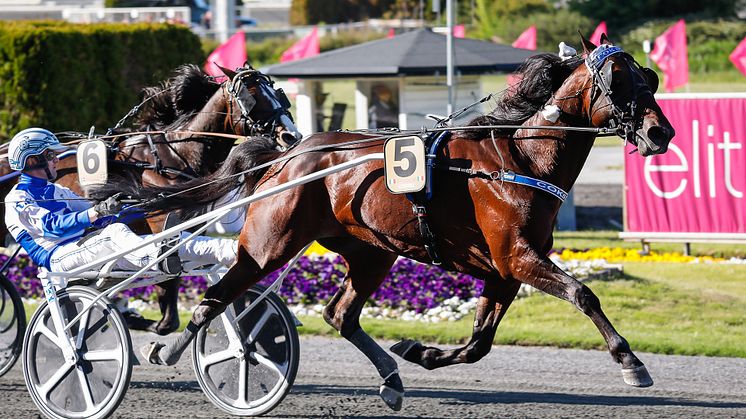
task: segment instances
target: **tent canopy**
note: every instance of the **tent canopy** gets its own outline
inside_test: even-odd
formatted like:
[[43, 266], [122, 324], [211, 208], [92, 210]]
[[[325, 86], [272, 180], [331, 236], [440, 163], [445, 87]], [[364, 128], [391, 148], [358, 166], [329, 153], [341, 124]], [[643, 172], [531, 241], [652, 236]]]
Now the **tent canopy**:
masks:
[[[446, 74], [446, 36], [434, 33], [429, 29], [420, 29], [390, 38], [377, 40], [326, 52], [313, 57], [291, 62], [273, 65], [263, 69], [265, 73], [275, 77], [300, 78], [381, 77]], [[512, 72], [528, 57], [538, 52], [472, 39], [454, 38], [454, 64], [457, 72], [463, 74], [480, 74], [492, 72]]]

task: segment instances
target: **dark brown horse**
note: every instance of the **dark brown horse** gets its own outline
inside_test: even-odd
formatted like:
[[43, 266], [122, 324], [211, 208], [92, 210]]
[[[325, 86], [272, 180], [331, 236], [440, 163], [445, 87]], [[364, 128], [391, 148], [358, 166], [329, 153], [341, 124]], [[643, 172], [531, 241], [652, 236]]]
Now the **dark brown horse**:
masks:
[[[282, 149], [292, 146], [300, 137], [289, 112], [289, 104], [283, 93], [272, 88], [272, 82], [267, 76], [251, 68], [239, 69], [238, 73], [224, 69], [229, 81], [218, 83], [194, 65], [183, 65], [175, 70], [173, 76], [159, 86], [144, 89], [143, 96], [147, 99], [142, 103], [134, 131], [154, 133], [114, 137], [111, 141], [109, 172], [115, 176], [127, 176], [150, 185], [172, 185], [212, 173], [221, 165], [234, 145], [237, 136], [267, 136], [274, 147]], [[162, 335], [176, 329], [179, 323], [176, 302], [178, 295], [178, 278], [159, 285], [159, 302], [165, 318], [150, 328]], [[81, 195], [85, 193], [79, 184], [75, 154], [59, 161], [57, 183], [67, 187]], [[5, 175], [5, 182], [0, 182], [0, 193], [4, 197], [15, 184], [17, 177], [13, 175], [5, 158], [0, 163], [0, 176]], [[149, 218], [147, 224], [140, 222], [133, 225], [133, 229], [140, 234], [162, 231], [162, 218]], [[0, 238], [8, 234], [4, 223], [0, 223]], [[148, 326], [148, 321], [132, 325], [138, 329]], [[0, 210], [0, 217], [4, 218], [4, 205]]]
[[[600, 48], [583, 39], [585, 53], [592, 58], [586, 63], [580, 56], [564, 61], [549, 53], [532, 57], [522, 66], [522, 82], [514, 93], [501, 99], [495, 111], [472, 122], [482, 126], [509, 124], [548, 128], [476, 129], [455, 132], [437, 155], [437, 166], [463, 169], [439, 172], [433, 176], [434, 194], [428, 205], [430, 225], [444, 268], [482, 278], [485, 284], [476, 309], [473, 335], [465, 346], [447, 351], [406, 340], [392, 346], [392, 350], [405, 359], [429, 369], [477, 361], [490, 351], [496, 329], [523, 283], [567, 301], [589, 317], [604, 338], [613, 359], [622, 366], [624, 382], [639, 387], [653, 385], [646, 369], [604, 314], [598, 299], [589, 288], [555, 266], [547, 256], [552, 244], [553, 227], [561, 201], [547, 191], [496, 179], [490, 175], [507, 169], [568, 191], [579, 175], [597, 134], [591, 130], [550, 130], [554, 127], [616, 127], [646, 156], [665, 152], [675, 132], [653, 98], [658, 79], [604, 37]], [[375, 160], [251, 203], [240, 239], [239, 258], [220, 283], [210, 287], [183, 334], [172, 345], [151, 345], [143, 349], [151, 362], [170, 365], [176, 362], [198, 329], [212, 320], [245, 290], [281, 266], [313, 239], [343, 256], [349, 268], [344, 284], [324, 309], [324, 319], [365, 354], [375, 366], [384, 381], [380, 395], [391, 408], [400, 409], [404, 392], [395, 361], [362, 330], [358, 320], [363, 306], [399, 255], [430, 263], [411, 203], [403, 196], [389, 193], [384, 183], [384, 163]], [[295, 156], [273, 164], [263, 173], [252, 172], [255, 193], [356, 158], [382, 151], [382, 140], [355, 133], [326, 133], [310, 137], [292, 151]], [[174, 196], [152, 205], [152, 209], [186, 206], [210, 200], [210, 191], [221, 189], [215, 185], [235, 180], [226, 176], [255, 166], [258, 161], [284, 156], [277, 152], [262, 156], [242, 144], [229, 156], [225, 167], [209, 177], [211, 187]], [[160, 190], [143, 190], [142, 197], [151, 197]], [[190, 188], [204, 180], [183, 185]]]

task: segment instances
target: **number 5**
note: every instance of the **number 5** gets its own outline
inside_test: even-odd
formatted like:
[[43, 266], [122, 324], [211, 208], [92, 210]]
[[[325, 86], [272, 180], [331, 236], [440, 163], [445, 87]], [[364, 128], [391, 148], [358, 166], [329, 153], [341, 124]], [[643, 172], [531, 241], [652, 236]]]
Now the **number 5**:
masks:
[[416, 136], [408, 137], [397, 137], [387, 140], [384, 144], [385, 183], [390, 192], [395, 193], [409, 193], [421, 190], [425, 185], [425, 158], [424, 143], [422, 139]]

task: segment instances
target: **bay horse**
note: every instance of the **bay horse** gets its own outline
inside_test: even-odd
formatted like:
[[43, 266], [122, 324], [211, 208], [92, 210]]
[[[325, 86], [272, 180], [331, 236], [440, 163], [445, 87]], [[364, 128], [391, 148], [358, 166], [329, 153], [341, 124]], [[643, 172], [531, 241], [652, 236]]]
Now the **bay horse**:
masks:
[[[142, 134], [116, 136], [110, 140], [109, 172], [115, 176], [130, 176], [138, 182], [153, 185], [172, 185], [212, 173], [223, 163], [234, 145], [237, 136], [245, 136], [249, 139], [264, 135], [275, 148], [284, 149], [292, 146], [301, 138], [289, 110], [289, 103], [281, 90], [275, 90], [269, 77], [249, 66], [235, 71], [222, 69], [228, 80], [221, 84], [194, 65], [186, 64], [175, 69], [172, 76], [159, 86], [144, 88], [143, 93], [145, 101], [138, 106], [139, 114], [133, 130]], [[179, 327], [177, 308], [178, 290], [178, 277], [158, 285], [159, 304], [164, 317], [157, 323], [137, 319], [129, 325], [137, 329], [148, 329], [159, 334], [167, 334]], [[86, 192], [79, 182], [74, 152], [58, 163], [58, 177], [55, 181], [83, 196]], [[0, 193], [4, 197], [16, 183], [17, 178], [10, 169], [7, 159], [1, 159], [0, 164]], [[156, 233], [162, 231], [163, 221], [161, 216], [133, 223], [133, 230], [139, 234]], [[0, 238], [8, 235], [4, 222], [0, 226]], [[0, 217], [4, 220], [4, 206], [0, 206]], [[233, 217], [244, 217], [240, 212]]]
[[[522, 80], [514, 92], [499, 99], [494, 111], [471, 122], [472, 128], [462, 131], [454, 127], [450, 138], [437, 154], [436, 167], [458, 167], [433, 175], [433, 193], [428, 216], [443, 268], [484, 279], [484, 288], [477, 305], [472, 337], [462, 348], [443, 350], [404, 339], [390, 349], [404, 359], [430, 369], [477, 361], [489, 352], [498, 326], [523, 282], [570, 303], [591, 319], [605, 340], [613, 360], [621, 365], [624, 382], [641, 388], [653, 384], [646, 368], [606, 317], [594, 292], [551, 262], [547, 255], [552, 246], [553, 227], [561, 202], [554, 193], [500, 180], [490, 175], [506, 169], [567, 191], [574, 185], [597, 135], [593, 127], [614, 127], [636, 146], [643, 157], [665, 152], [675, 132], [653, 97], [658, 79], [604, 36], [599, 47], [581, 37], [587, 59], [580, 56], [564, 60], [550, 53], [529, 58], [520, 69]], [[281, 192], [268, 199], [251, 203], [240, 237], [238, 259], [219, 283], [209, 288], [182, 335], [169, 345], [152, 343], [141, 350], [151, 363], [171, 365], [176, 362], [200, 328], [208, 324], [244, 291], [278, 268], [313, 240], [344, 257], [349, 270], [343, 284], [323, 310], [324, 319], [371, 360], [384, 382], [379, 393], [386, 404], [395, 411], [401, 408], [404, 390], [396, 362], [360, 327], [359, 318], [363, 306], [399, 255], [427, 263], [431, 261], [408, 198], [388, 193], [384, 180], [384, 163], [377, 159], [355, 167]], [[165, 192], [165, 198], [148, 202], [149, 210], [188, 207], [207, 202], [237, 179], [229, 175], [241, 174], [256, 194], [299, 177], [382, 150], [382, 138], [358, 133], [333, 132], [314, 135], [300, 143], [290, 154], [252, 149], [247, 142], [237, 147], [220, 170], [207, 178], [187, 183], [179, 188], [142, 188], [142, 199], [152, 199]], [[245, 172], [261, 162], [270, 162], [264, 171]], [[209, 182], [209, 188], [188, 189]], [[110, 185], [111, 191], [119, 190], [122, 185]], [[509, 129], [499, 124], [516, 125]]]

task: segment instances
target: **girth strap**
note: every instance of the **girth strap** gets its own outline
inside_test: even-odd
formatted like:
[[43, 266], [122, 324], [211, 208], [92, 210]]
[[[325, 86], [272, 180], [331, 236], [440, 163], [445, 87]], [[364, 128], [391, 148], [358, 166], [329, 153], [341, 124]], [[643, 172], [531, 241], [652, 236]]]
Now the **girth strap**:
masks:
[[412, 210], [417, 217], [420, 233], [424, 240], [424, 246], [431, 260], [433, 265], [441, 265], [441, 260], [437, 251], [434, 235], [430, 229], [427, 220], [427, 212], [424, 205], [418, 205], [417, 203], [413, 203]]
[[528, 176], [517, 174], [511, 170], [502, 169], [495, 171], [489, 173], [468, 168], [455, 167], [444, 164], [434, 166], [439, 169], [457, 172], [466, 174], [470, 176], [474, 176], [488, 179], [496, 181], [500, 181], [528, 186], [545, 192], [564, 202], [568, 196], [567, 192], [553, 184], [545, 181]]

